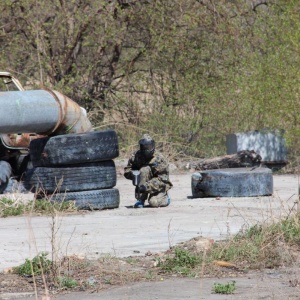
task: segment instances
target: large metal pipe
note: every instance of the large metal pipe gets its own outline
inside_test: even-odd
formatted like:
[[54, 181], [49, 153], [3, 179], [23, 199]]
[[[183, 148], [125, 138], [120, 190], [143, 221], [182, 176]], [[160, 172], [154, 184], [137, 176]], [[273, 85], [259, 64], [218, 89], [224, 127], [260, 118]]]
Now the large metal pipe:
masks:
[[85, 110], [72, 100], [59, 92], [50, 90], [32, 90], [28, 91], [20, 91], [0, 92], [0, 103], [1, 107], [0, 112], [0, 133], [29, 133], [27, 132], [50, 135], [54, 135], [72, 133], [79, 133], [92, 131], [92, 126], [86, 114]]

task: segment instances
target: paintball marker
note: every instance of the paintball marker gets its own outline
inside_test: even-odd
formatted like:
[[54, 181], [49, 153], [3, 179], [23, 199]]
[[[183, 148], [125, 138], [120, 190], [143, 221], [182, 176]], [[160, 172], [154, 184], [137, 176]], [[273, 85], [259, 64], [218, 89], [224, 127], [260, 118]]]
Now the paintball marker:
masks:
[[133, 185], [136, 186], [135, 198], [139, 201], [140, 199], [140, 192], [139, 188], [140, 180], [140, 171], [138, 170], [133, 170], [132, 173], [133, 176], [132, 181]]

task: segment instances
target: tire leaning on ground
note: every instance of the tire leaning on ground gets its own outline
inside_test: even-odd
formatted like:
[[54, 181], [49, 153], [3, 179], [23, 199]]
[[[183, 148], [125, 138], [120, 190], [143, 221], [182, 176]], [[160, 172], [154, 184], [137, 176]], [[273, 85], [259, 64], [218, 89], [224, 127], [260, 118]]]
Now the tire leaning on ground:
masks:
[[24, 186], [33, 192], [40, 191], [44, 193], [52, 193], [57, 192], [61, 193], [68, 192], [73, 192], [89, 190], [94, 190], [111, 188], [116, 185], [116, 168], [113, 160], [108, 160], [106, 161], [80, 164], [63, 166], [64, 167], [36, 167], [31, 169], [26, 172], [24, 180]]
[[58, 193], [51, 196], [50, 200], [56, 202], [70, 201], [74, 201], [75, 205], [78, 209], [97, 210], [107, 209], [118, 208], [120, 203], [120, 199], [119, 190], [114, 188], [112, 189], [106, 189], [87, 191], [78, 192]]
[[32, 140], [30, 144], [30, 157], [34, 167], [47, 167], [72, 164], [110, 160], [119, 156], [119, 152], [117, 135], [114, 130], [105, 130], [103, 131], [98, 131], [85, 133], [61, 135], [57, 136], [41, 138]]
[[5, 161], [0, 161], [0, 194], [2, 194], [7, 187], [7, 186], [9, 182], [9, 178], [10, 178], [12, 173], [12, 169], [9, 163]]
[[192, 174], [192, 192], [193, 198], [216, 197], [244, 197], [263, 196], [272, 195], [273, 191], [273, 180], [272, 171], [267, 168], [231, 168], [227, 169], [220, 169], [200, 171]]

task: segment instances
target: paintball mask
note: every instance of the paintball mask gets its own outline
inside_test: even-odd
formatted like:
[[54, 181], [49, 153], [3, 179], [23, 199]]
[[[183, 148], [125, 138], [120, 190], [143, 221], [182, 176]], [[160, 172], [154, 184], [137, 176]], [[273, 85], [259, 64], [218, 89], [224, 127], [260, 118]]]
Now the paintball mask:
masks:
[[155, 149], [155, 142], [148, 134], [144, 134], [142, 138], [139, 142], [140, 150], [141, 154], [147, 159], [151, 159], [153, 156]]

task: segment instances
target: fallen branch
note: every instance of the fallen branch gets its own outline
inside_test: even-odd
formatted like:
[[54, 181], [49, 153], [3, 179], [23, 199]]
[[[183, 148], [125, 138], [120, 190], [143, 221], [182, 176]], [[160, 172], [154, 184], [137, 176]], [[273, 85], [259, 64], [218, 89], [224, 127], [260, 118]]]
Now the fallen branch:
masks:
[[248, 167], [259, 166], [261, 163], [261, 156], [251, 149], [251, 151], [247, 150], [243, 150], [238, 152], [235, 154], [228, 155], [217, 157], [205, 159], [201, 159], [197, 161], [190, 162], [189, 167], [198, 170], [203, 170], [218, 169], [229, 168]]

